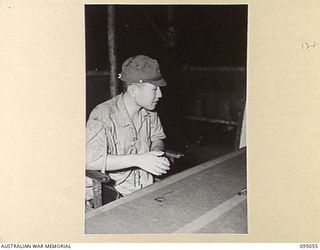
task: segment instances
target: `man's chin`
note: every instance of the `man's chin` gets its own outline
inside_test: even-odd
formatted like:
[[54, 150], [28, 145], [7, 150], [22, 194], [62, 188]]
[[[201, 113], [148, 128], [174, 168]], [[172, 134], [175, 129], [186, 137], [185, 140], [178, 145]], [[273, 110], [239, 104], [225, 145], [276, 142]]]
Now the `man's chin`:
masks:
[[150, 111], [155, 111], [156, 107], [154, 107], [152, 108], [147, 109]]
[[155, 110], [157, 105], [155, 104], [153, 105], [149, 105], [151, 106], [145, 107], [145, 108], [150, 111], [154, 111]]

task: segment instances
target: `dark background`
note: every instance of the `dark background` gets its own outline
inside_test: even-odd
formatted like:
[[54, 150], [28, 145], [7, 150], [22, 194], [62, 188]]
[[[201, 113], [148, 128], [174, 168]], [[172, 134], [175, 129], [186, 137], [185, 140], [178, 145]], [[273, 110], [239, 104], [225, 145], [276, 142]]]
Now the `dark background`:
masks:
[[[141, 54], [147, 55], [158, 60], [162, 74], [168, 83], [168, 87], [162, 88], [163, 97], [157, 108], [168, 138], [165, 142], [169, 148], [185, 153], [188, 162], [200, 162], [233, 150], [237, 147], [239, 134], [241, 126], [246, 96], [247, 27], [247, 5], [115, 5], [117, 69], [120, 74], [122, 62], [129, 57]], [[107, 31], [108, 5], [85, 5], [85, 18], [87, 90], [87, 119], [94, 106], [111, 98], [108, 85], [109, 73]], [[171, 46], [164, 42], [159, 33], [176, 41]], [[173, 8], [173, 17], [168, 22], [168, 7]], [[119, 93], [122, 86], [119, 81]], [[197, 119], [187, 119], [191, 116]], [[168, 33], [173, 28], [174, 32]], [[223, 122], [212, 121], [218, 120]]]
[[[178, 31], [177, 45], [175, 51], [182, 59], [186, 60], [193, 65], [216, 66], [246, 66], [247, 5], [176, 5], [174, 8], [174, 18], [173, 25], [175, 25]], [[119, 65], [127, 58], [133, 55], [146, 54], [152, 57], [158, 57], [164, 48], [163, 42], [157, 33], [152, 27], [145, 16], [146, 14], [159, 28], [163, 33], [168, 25], [166, 21], [166, 5], [116, 5], [116, 20], [117, 54]], [[97, 69], [106, 69], [108, 63], [107, 52], [107, 5], [87, 5], [85, 9], [86, 33], [86, 48], [87, 70]]]

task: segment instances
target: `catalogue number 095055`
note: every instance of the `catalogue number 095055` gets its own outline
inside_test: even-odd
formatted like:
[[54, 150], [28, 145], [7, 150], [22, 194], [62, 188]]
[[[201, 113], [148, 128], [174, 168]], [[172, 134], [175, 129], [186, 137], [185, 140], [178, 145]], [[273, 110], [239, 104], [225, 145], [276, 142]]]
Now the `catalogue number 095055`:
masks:
[[299, 248], [306, 249], [317, 249], [318, 248], [318, 244], [303, 243], [303, 244], [298, 245], [301, 247]]

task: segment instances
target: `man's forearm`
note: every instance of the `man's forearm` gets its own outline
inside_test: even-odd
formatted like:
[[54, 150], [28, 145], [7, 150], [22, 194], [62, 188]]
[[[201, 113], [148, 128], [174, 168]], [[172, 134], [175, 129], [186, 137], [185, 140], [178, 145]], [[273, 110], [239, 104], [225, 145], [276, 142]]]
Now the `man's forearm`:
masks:
[[87, 169], [90, 170], [98, 170], [100, 171], [105, 169], [107, 171], [112, 171], [119, 170], [135, 166], [137, 155], [107, 155], [106, 160], [105, 162], [104, 157], [99, 158], [99, 159], [94, 162], [87, 164]]
[[137, 159], [138, 155], [132, 154], [128, 154], [130, 155], [107, 155], [106, 171], [112, 171], [124, 169], [131, 167], [137, 166]]
[[[163, 156], [163, 152], [155, 151], [147, 152], [142, 154], [126, 155], [107, 155], [106, 161], [102, 162], [100, 169], [95, 170], [104, 170], [104, 165], [106, 171], [113, 171], [125, 169], [131, 167], [138, 167], [152, 174], [157, 175], [165, 174], [169, 168], [170, 164], [167, 158]], [[87, 169], [91, 169], [92, 165], [88, 164]]]
[[[105, 169], [107, 171], [113, 171], [125, 169], [131, 167], [138, 166], [139, 162], [138, 161], [138, 155], [131, 154], [129, 155], [107, 155], [105, 161], [105, 157], [101, 157], [95, 161], [88, 164], [87, 165], [87, 169], [92, 170], [98, 170], [100, 171]], [[164, 141], [162, 140], [158, 140], [151, 143], [151, 151], [164, 151]]]

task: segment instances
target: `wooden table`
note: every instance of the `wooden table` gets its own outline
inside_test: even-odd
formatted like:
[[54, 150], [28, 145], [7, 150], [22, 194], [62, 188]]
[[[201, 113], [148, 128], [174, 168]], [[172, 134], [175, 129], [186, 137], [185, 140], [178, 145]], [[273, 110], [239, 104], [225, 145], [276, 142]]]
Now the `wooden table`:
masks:
[[232, 233], [243, 234], [247, 233], [247, 199], [246, 191], [242, 190], [246, 187], [246, 149], [244, 148], [237, 151], [199, 165], [167, 178], [153, 185], [94, 210], [90, 211], [86, 214], [85, 225], [85, 234], [159, 234], [182, 233]]

